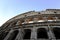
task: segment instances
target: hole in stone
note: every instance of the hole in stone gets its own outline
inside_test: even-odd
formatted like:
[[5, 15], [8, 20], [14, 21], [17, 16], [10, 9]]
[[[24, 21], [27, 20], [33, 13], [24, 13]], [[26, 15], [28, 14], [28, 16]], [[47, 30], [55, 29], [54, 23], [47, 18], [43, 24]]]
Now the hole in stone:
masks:
[[54, 28], [53, 29], [54, 34], [56, 38], [56, 39], [60, 39], [60, 28], [56, 27]]
[[31, 34], [31, 30], [29, 29], [25, 29], [24, 31], [25, 33], [23, 39], [30, 39]]
[[56, 13], [58, 12], [53, 12]]
[[48, 37], [47, 32], [45, 28], [39, 28], [37, 31], [37, 36], [38, 40], [40, 38], [48, 39]]

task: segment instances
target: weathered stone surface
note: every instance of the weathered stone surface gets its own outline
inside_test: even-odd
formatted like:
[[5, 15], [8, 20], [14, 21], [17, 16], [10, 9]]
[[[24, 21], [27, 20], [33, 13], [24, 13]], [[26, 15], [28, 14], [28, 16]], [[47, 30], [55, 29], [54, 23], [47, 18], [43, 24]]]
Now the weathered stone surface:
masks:
[[[12, 18], [2, 25], [0, 29], [0, 39], [3, 40], [57, 40], [55, 39], [60, 40], [60, 9], [46, 9], [48, 10], [38, 12], [34, 11], [30, 11], [16, 16]], [[56, 34], [56, 32], [57, 32], [57, 33]]]

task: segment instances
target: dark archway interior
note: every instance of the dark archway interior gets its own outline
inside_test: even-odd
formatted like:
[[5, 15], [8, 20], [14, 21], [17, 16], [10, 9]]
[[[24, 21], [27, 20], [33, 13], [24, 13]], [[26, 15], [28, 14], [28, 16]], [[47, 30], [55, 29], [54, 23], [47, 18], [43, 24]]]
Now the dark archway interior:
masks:
[[30, 39], [31, 34], [31, 30], [30, 29], [26, 29], [24, 30], [25, 32], [23, 39]]
[[48, 39], [48, 37], [47, 32], [45, 28], [39, 28], [37, 31], [37, 36], [38, 40], [40, 38]]
[[6, 37], [9, 32], [7, 32], [3, 31], [0, 35], [0, 40], [2, 40]]
[[56, 39], [60, 39], [60, 28], [56, 27], [54, 28], [53, 29], [54, 34], [56, 38]]
[[16, 37], [19, 31], [17, 30], [15, 30], [15, 31], [11, 33], [10, 38], [9, 36], [8, 40], [15, 40]]

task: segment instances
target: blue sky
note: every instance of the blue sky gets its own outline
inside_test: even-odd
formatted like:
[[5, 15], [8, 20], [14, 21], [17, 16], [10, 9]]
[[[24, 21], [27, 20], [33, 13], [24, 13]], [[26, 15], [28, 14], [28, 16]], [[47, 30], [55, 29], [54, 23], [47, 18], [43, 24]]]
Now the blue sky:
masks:
[[60, 0], [0, 0], [0, 26], [4, 23], [9, 19], [19, 14], [29, 11], [36, 10], [34, 11], [39, 11], [47, 9], [51, 9], [49, 8], [54, 9], [60, 9]]

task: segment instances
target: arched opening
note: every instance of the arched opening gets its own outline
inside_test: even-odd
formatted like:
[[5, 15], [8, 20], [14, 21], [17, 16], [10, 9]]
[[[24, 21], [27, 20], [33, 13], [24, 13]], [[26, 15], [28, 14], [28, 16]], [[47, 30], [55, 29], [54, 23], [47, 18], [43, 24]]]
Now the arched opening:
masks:
[[48, 39], [48, 37], [47, 32], [45, 28], [40, 28], [38, 29], [37, 30], [37, 36], [38, 40], [40, 38]]
[[0, 35], [0, 40], [2, 40], [6, 37], [9, 32], [7, 32], [3, 31]]
[[19, 31], [18, 30], [14, 30], [16, 31], [13, 31], [8, 39], [9, 40], [15, 40], [16, 37]]
[[42, 15], [41, 17], [40, 15], [39, 20], [43, 20], [44, 19]]
[[50, 16], [49, 15], [47, 19], [50, 20], [55, 20], [57, 18]]
[[60, 39], [60, 28], [56, 27], [54, 28], [53, 29], [54, 34], [56, 38], [56, 39]]
[[30, 39], [31, 35], [31, 30], [29, 29], [25, 29], [24, 31], [25, 33], [23, 39]]

